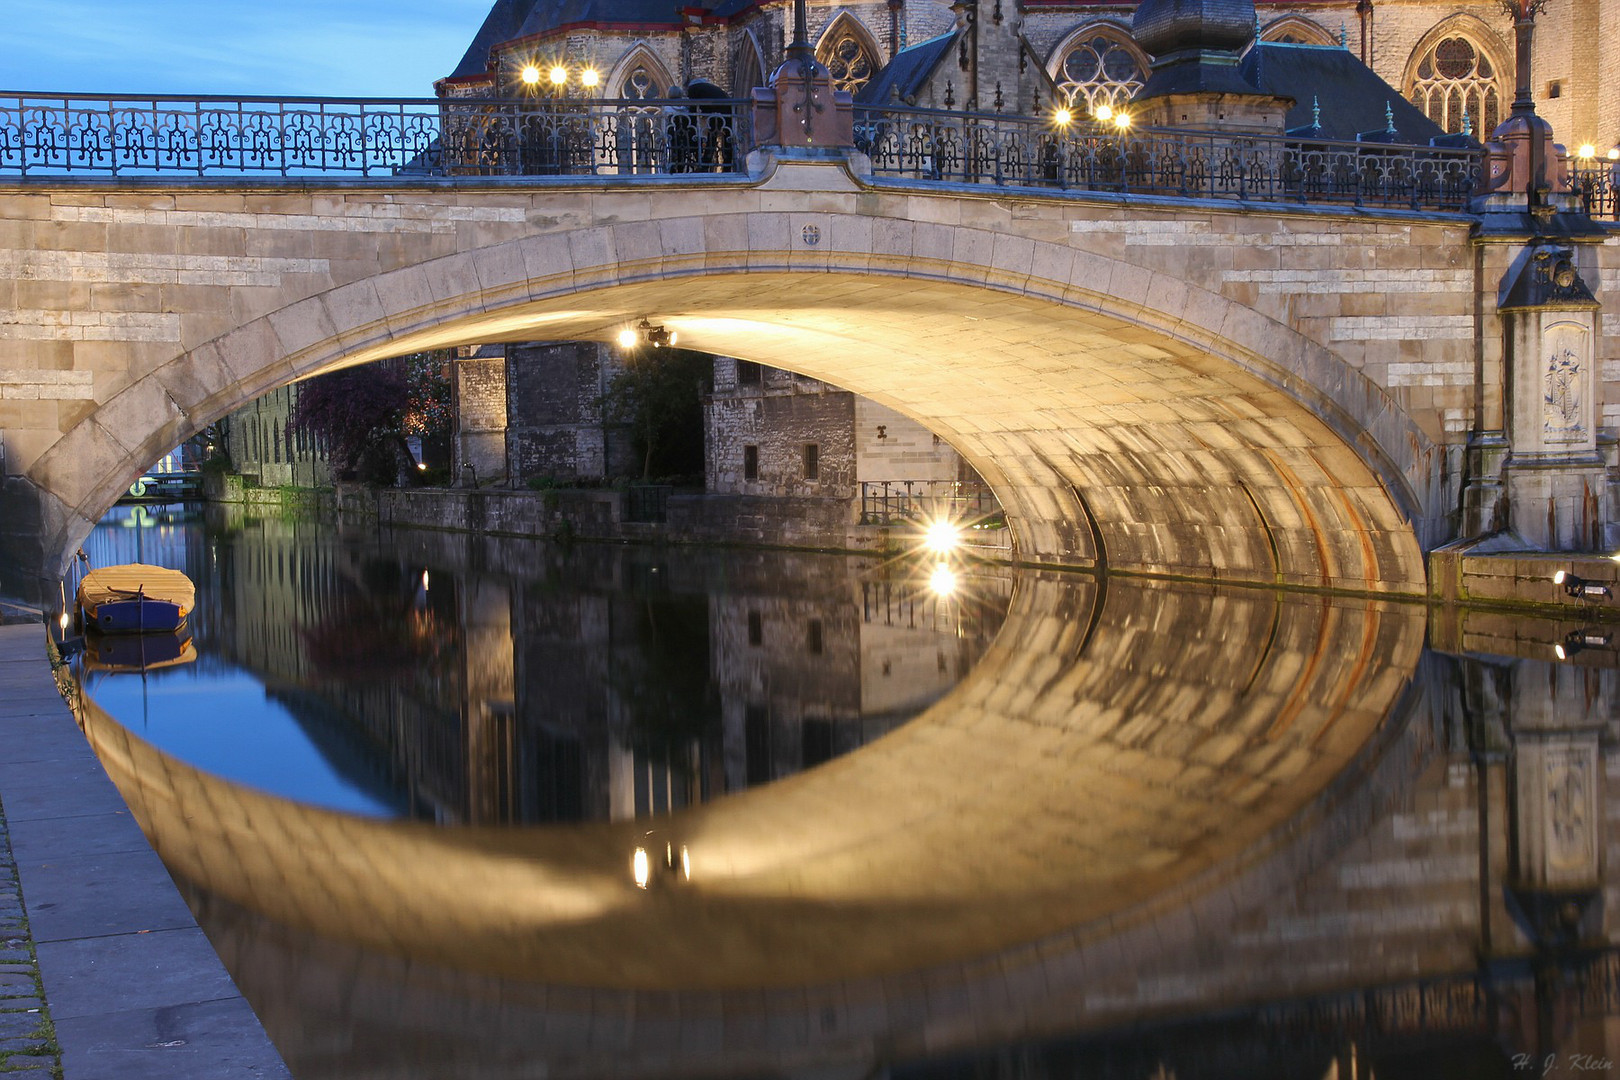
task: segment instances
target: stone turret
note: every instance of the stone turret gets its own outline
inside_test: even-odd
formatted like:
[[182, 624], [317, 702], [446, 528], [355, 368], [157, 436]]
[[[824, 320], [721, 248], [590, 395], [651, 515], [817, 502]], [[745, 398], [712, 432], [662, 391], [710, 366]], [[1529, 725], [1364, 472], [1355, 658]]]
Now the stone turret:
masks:
[[1266, 94], [1242, 75], [1239, 53], [1255, 35], [1256, 18], [1253, 0], [1143, 0], [1136, 10], [1131, 31], [1138, 44], [1153, 56], [1152, 70], [1142, 90], [1133, 98], [1133, 112], [1137, 124], [1280, 135], [1285, 131], [1285, 116], [1294, 101]]

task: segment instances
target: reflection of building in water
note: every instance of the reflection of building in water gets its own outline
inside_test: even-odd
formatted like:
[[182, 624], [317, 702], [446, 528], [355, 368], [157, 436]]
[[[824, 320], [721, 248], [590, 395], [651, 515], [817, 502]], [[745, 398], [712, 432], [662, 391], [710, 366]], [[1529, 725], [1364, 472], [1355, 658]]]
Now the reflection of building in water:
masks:
[[333, 766], [357, 786], [413, 815], [448, 822], [492, 823], [624, 819], [662, 814], [805, 768], [856, 748], [908, 718], [958, 681], [1005, 613], [1005, 597], [965, 611], [922, 598], [893, 583], [860, 584], [856, 563], [841, 557], [780, 554], [670, 559], [659, 551], [582, 545], [570, 552], [529, 541], [485, 541], [497, 564], [524, 576], [465, 573], [467, 537], [417, 533], [388, 553], [309, 521], [245, 516], [238, 507], [211, 507], [212, 530], [191, 526], [185, 556], [199, 577], [198, 646], [252, 671], [289, 710]]
[[968, 600], [938, 597], [922, 582], [901, 575], [855, 577], [844, 562], [803, 560], [806, 577], [788, 583], [770, 573], [779, 563], [774, 559], [733, 575], [736, 590], [710, 599], [715, 674], [723, 703], [726, 787], [730, 790], [779, 778], [852, 751], [916, 715], [961, 680], [983, 652], [1006, 613], [1008, 578], [984, 578]]

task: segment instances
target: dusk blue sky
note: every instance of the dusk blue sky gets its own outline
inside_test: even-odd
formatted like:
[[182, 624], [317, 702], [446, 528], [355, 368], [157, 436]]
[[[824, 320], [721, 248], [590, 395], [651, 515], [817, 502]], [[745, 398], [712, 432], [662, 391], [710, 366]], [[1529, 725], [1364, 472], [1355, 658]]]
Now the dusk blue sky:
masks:
[[475, 34], [493, 0], [62, 0], [0, 0], [6, 48], [0, 55], [0, 90], [27, 90], [136, 93], [431, 97], [433, 80], [451, 72]]

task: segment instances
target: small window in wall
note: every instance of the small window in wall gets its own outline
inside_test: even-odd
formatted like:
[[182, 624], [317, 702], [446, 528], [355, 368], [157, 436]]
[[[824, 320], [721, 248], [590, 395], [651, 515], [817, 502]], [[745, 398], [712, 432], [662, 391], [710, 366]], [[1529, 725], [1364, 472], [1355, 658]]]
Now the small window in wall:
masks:
[[804, 445], [803, 452], [803, 479], [813, 481], [819, 479], [819, 444], [812, 443]]
[[823, 651], [823, 622], [819, 619], [813, 619], [808, 622], [807, 633], [807, 650], [814, 655], [820, 655]]
[[747, 618], [747, 629], [748, 645], [753, 646], [760, 646], [762, 642], [762, 620], [761, 613], [756, 611], [749, 611]]
[[739, 385], [760, 385], [762, 380], [762, 367], [757, 363], [744, 360], [737, 360], [737, 377]]
[[273, 459], [275, 463], [281, 463], [282, 459], [282, 448], [281, 431], [279, 427], [272, 428], [273, 442]]
[[751, 481], [758, 479], [758, 447], [754, 445], [745, 445], [743, 453], [743, 465], [744, 479]]
[[1562, 89], [1560, 80], [1549, 81], [1546, 90], [1546, 97], [1549, 99], [1555, 99], [1560, 98]]

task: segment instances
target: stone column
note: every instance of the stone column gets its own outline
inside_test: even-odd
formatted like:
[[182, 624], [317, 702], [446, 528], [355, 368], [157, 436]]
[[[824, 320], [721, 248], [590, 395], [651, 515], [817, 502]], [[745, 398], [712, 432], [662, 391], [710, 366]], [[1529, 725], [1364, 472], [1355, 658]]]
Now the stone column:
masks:
[[1539, 241], [1525, 246], [1503, 281], [1497, 307], [1502, 320], [1507, 454], [1504, 482], [1509, 527], [1532, 546], [1546, 550], [1598, 550], [1606, 547], [1605, 529], [1612, 515], [1607, 483], [1607, 468], [1598, 448], [1601, 382], [1596, 376], [1599, 305], [1577, 270], [1572, 246]]

